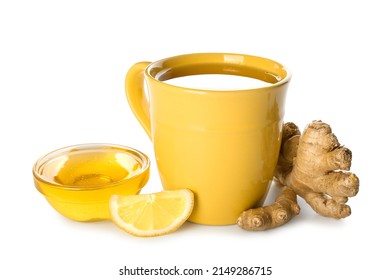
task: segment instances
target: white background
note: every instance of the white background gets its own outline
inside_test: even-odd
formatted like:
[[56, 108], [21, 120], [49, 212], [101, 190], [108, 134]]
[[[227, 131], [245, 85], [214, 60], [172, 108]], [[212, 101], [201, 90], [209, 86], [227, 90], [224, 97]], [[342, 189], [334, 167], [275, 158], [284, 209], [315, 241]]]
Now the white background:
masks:
[[[387, 258], [389, 249], [389, 151], [388, 147], [389, 103], [389, 16], [386, 1], [244, 1], [72, 1], [15, 1], [0, 1], [0, 104], [1, 156], [0, 165], [1, 183], [0, 279], [126, 279], [117, 274], [122, 266], [201, 268], [211, 270], [213, 266], [272, 266], [273, 274], [265, 279], [354, 279], [384, 279], [390, 275]], [[339, 221], [320, 217], [302, 203], [302, 213], [286, 226], [268, 232], [246, 232], [235, 226], [212, 227], [187, 223], [175, 233], [163, 237], [144, 239], [131, 236], [118, 229], [111, 222], [81, 223], [68, 220], [56, 213], [34, 187], [31, 169], [36, 159], [47, 152], [67, 145], [92, 142], [106, 142], [127, 145], [143, 151], [153, 159], [151, 178], [143, 192], [159, 191], [161, 187], [154, 162], [152, 145], [128, 107], [124, 92], [124, 77], [129, 67], [139, 61], [152, 61], [175, 55], [195, 52], [225, 52], [244, 53], [271, 58], [289, 67], [294, 72], [288, 95], [285, 120], [294, 122], [302, 128], [311, 120], [320, 119], [330, 124], [341, 142], [353, 151], [352, 169], [361, 179], [360, 193], [349, 201], [353, 212], [352, 217]], [[203, 276], [196, 279], [234, 279], [227, 276]], [[165, 279], [185, 278], [177, 276]]]

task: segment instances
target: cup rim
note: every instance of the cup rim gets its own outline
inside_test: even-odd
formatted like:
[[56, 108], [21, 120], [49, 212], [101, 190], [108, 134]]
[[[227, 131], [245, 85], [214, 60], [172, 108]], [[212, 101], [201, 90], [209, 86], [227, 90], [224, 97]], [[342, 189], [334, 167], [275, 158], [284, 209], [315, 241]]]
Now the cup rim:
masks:
[[[279, 62], [263, 57], [245, 54], [217, 52], [206, 52], [204, 53], [192, 53], [173, 56], [150, 63], [145, 70], [145, 76], [149, 78], [153, 81], [167, 87], [187, 90], [196, 93], [229, 93], [262, 91], [281, 86], [289, 82], [292, 75], [290, 70]], [[255, 61], [274, 64], [272, 65], [285, 73], [285, 77], [281, 77], [271, 71], [266, 71], [266, 69], [260, 69], [260, 67], [251, 67], [259, 70], [259, 73], [263, 73], [271, 79], [274, 77], [276, 81], [265, 86], [246, 89], [219, 90], [211, 89], [192, 88], [174, 85], [172, 84], [164, 83], [165, 80], [192, 75], [213, 74], [224, 74], [255, 78], [264, 81], [266, 80], [257, 77], [253, 77], [236, 73], [232, 70], [229, 74], [229, 69], [227, 66], [222, 72], [218, 70], [218, 73], [202, 71], [200, 71], [205, 73], [199, 73], [175, 76], [173, 77], [159, 79], [162, 75], [169, 73], [173, 68], [163, 66], [171, 62], [185, 59], [192, 62], [193, 65], [201, 65], [202, 63], [196, 58], [203, 58], [204, 60], [203, 64], [210, 64], [209, 63], [208, 59], [214, 58], [213, 62], [215, 65], [220, 64], [220, 65], [233, 66], [243, 65], [245, 59]], [[164, 68], [166, 71], [161, 72]]]
[[[140, 151], [136, 149], [127, 146], [115, 144], [103, 143], [86, 143], [82, 144], [78, 144], [66, 146], [52, 151], [40, 157], [34, 164], [32, 169], [34, 178], [39, 181], [43, 182], [52, 187], [58, 188], [63, 190], [82, 191], [87, 191], [101, 189], [107, 189], [115, 186], [126, 181], [131, 180], [141, 175], [145, 172], [150, 168], [150, 160], [147, 155]], [[77, 151], [83, 150], [94, 149], [98, 149], [105, 148], [114, 148], [119, 149], [123, 151], [130, 151], [136, 155], [141, 161], [141, 168], [128, 177], [120, 180], [105, 184], [97, 184], [86, 188], [82, 186], [68, 185], [58, 183], [52, 180], [49, 180], [39, 172], [44, 165], [49, 161], [70, 151], [74, 149]]]

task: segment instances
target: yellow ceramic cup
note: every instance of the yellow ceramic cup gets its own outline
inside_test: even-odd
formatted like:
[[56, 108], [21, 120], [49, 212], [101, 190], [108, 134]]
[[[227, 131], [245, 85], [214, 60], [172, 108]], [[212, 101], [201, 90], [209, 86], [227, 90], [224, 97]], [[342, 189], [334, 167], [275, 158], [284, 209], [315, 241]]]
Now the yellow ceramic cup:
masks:
[[[133, 112], [153, 142], [157, 165], [164, 189], [190, 188], [195, 194], [195, 207], [189, 220], [196, 223], [215, 225], [234, 224], [242, 211], [255, 206], [265, 199], [276, 166], [281, 140], [281, 134], [287, 89], [291, 74], [283, 65], [269, 59], [247, 55], [223, 53], [202, 53], [177, 56], [154, 62], [140, 62], [131, 67], [126, 76], [126, 88], [127, 98]], [[163, 82], [173, 78], [201, 74], [224, 74], [244, 76], [265, 81], [272, 84], [266, 87], [243, 90], [204, 90], [175, 86]], [[147, 94], [143, 89], [145, 80], [147, 85]]]

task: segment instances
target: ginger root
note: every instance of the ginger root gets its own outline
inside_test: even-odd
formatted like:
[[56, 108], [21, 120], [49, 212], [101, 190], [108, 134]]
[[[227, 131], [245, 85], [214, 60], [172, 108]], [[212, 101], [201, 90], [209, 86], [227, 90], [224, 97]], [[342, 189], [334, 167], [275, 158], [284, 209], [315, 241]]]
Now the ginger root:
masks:
[[274, 204], [268, 206], [251, 209], [243, 212], [237, 220], [237, 224], [241, 227], [245, 229], [252, 230], [264, 230], [273, 228], [285, 224], [295, 216], [299, 214], [300, 208], [297, 202], [297, 197], [294, 191], [285, 186], [277, 197]]
[[[314, 121], [307, 126], [302, 135], [295, 123], [286, 123], [283, 128], [283, 133], [280, 153], [275, 173], [275, 178], [284, 188], [274, 204], [245, 211], [240, 215], [237, 222], [240, 227], [249, 230], [261, 230], [270, 229], [285, 224], [300, 212], [292, 202], [296, 202], [296, 195], [300, 196], [311, 206], [314, 211], [323, 216], [338, 219], [348, 217], [351, 213], [351, 209], [346, 203], [349, 197], [355, 196], [359, 189], [359, 178], [354, 174], [346, 171], [350, 169], [352, 158], [352, 154], [350, 150], [340, 145], [329, 125], [320, 121]], [[280, 196], [284, 196], [287, 189], [290, 203], [279, 203]], [[280, 219], [278, 213], [285, 212], [284, 218]]]

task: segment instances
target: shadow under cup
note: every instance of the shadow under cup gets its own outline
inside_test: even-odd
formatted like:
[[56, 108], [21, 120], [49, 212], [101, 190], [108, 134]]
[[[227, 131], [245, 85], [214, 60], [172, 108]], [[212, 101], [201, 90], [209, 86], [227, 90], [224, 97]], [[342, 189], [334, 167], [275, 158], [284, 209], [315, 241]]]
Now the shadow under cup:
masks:
[[[134, 113], [143, 126], [153, 142], [157, 165], [164, 189], [189, 188], [195, 193], [195, 207], [189, 220], [196, 223], [215, 225], [234, 224], [241, 212], [260, 204], [264, 201], [274, 174], [280, 148], [286, 93], [291, 74], [283, 65], [268, 59], [249, 55], [214, 53], [203, 53], [178, 56], [161, 60], [154, 63], [144, 63], [143, 67], [135, 69], [137, 64], [130, 69], [126, 81], [128, 100]], [[243, 76], [261, 80], [272, 84], [265, 87], [241, 90], [206, 90], [181, 87], [162, 82], [171, 79], [190, 75], [223, 74]], [[133, 94], [138, 89], [134, 86], [142, 82], [135, 80], [135, 71], [142, 72], [142, 79], [146, 80], [150, 104], [146, 100], [144, 92], [138, 99]]]

